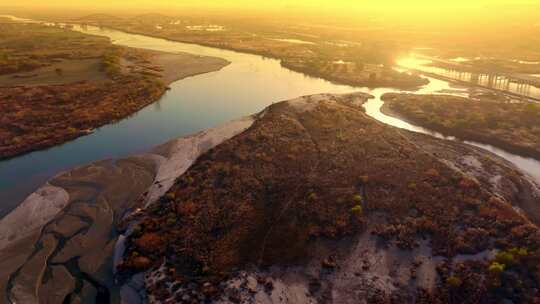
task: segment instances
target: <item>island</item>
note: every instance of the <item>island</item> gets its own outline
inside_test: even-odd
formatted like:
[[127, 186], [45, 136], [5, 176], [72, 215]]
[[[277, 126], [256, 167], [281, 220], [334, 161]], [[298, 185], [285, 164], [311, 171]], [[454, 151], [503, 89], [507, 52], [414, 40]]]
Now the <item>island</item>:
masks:
[[93, 132], [98, 127], [121, 120], [158, 100], [166, 91], [168, 85], [177, 80], [187, 77], [218, 70], [229, 64], [226, 60], [183, 53], [167, 53], [116, 46], [107, 38], [85, 34], [75, 31], [69, 26], [56, 26], [32, 23], [15, 23], [3, 18], [0, 27], [0, 113], [0, 160], [36, 150], [51, 147]]
[[380, 98], [385, 101], [382, 111], [389, 115], [398, 116], [422, 126], [438, 131], [444, 134], [458, 137], [465, 140], [471, 140], [492, 145], [519, 155], [540, 159], [540, 104], [526, 101], [517, 101], [491, 94], [481, 94], [469, 98], [446, 95], [432, 95], [387, 93]]
[[221, 303], [309, 303], [331, 301], [342, 303], [364, 299], [370, 303], [389, 303], [403, 298], [422, 303], [434, 303], [448, 299], [482, 299], [488, 301], [504, 298], [514, 303], [539, 301], [540, 217], [538, 185], [508, 162], [484, 150], [457, 142], [446, 141], [384, 125], [365, 114], [362, 104], [373, 96], [363, 93], [341, 95], [319, 94], [276, 103], [257, 113], [193, 135], [173, 140], [144, 153], [120, 159], [101, 161], [67, 171], [49, 181], [0, 222], [0, 286], [6, 297], [15, 302], [75, 303], [113, 299], [136, 303], [140, 301], [184, 303], [216, 302]]

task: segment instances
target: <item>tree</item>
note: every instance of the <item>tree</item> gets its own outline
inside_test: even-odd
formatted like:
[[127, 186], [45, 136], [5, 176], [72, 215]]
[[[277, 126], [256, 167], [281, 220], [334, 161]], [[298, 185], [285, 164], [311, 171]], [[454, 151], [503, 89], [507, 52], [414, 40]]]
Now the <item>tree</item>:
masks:
[[505, 270], [505, 265], [497, 262], [492, 262], [488, 268], [488, 270], [490, 273], [498, 275], [499, 274]]
[[56, 67], [55, 72], [57, 75], [57, 76], [61, 76], [59, 77], [63, 76], [63, 70], [61, 68], [57, 68]]
[[451, 276], [446, 279], [446, 283], [452, 287], [458, 287], [462, 285], [462, 281], [459, 277], [455, 276]]

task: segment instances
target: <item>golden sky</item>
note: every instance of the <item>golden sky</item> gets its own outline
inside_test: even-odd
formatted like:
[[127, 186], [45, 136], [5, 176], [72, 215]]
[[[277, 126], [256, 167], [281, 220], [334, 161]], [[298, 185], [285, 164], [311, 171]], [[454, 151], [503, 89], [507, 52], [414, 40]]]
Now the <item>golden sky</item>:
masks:
[[518, 22], [527, 19], [526, 23], [530, 23], [535, 20], [540, 20], [540, 0], [368, 0], [230, 0], [226, 1], [222, 0], [18, 0], [14, 1], [0, 0], [0, 7], [5, 6], [34, 9], [45, 13], [46, 9], [54, 9], [64, 13], [76, 9], [82, 11], [72, 16], [88, 12], [109, 13], [117, 16], [121, 14], [131, 15], [141, 13], [162, 13], [170, 15], [200, 14], [210, 16], [211, 12], [230, 17], [241, 17], [250, 16], [254, 18], [264, 15], [273, 19], [295, 17], [313, 21], [325, 21], [352, 24], [376, 18], [385, 22], [407, 23], [420, 25], [429, 23], [433, 25], [461, 23], [468, 24], [482, 23], [486, 24]]
[[351, 0], [270, 0], [263, 1], [259, 0], [231, 0], [227, 1], [219, 0], [192, 0], [188, 1], [184, 0], [49, 0], [45, 1], [41, 0], [19, 0], [8, 2], [4, 5], [17, 6], [62, 7], [79, 7], [96, 8], [119, 7], [144, 9], [180, 8], [187, 7], [210, 8], [246, 8], [273, 9], [290, 7], [328, 9], [334, 10], [338, 9], [369, 10], [432, 10], [451, 9], [474, 8], [490, 5], [525, 3], [539, 4], [540, 0], [453, 0], [449, 1], [441, 0], [377, 0], [373, 1]]

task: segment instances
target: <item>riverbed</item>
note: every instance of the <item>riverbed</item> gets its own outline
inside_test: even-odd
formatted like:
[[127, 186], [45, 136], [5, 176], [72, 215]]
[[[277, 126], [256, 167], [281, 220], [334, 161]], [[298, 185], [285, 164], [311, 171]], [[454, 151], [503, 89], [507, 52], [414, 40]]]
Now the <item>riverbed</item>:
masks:
[[[372, 89], [335, 84], [325, 80], [294, 72], [282, 67], [279, 60], [265, 58], [260, 56], [184, 43], [89, 26], [84, 28], [76, 26], [74, 29], [85, 33], [109, 37], [115, 44], [138, 48], [170, 52], [184, 52], [201, 55], [219, 57], [227, 60], [232, 63], [220, 71], [192, 77], [172, 83], [170, 90], [157, 102], [145, 108], [132, 116], [117, 123], [108, 125], [96, 130], [91, 134], [59, 146], [0, 162], [0, 218], [6, 215], [26, 197], [53, 176], [66, 169], [101, 159], [120, 157], [148, 150], [152, 147], [169, 140], [215, 126], [235, 118], [258, 112], [272, 103], [300, 96], [321, 93], [344, 93], [360, 91], [372, 94], [376, 97], [365, 104], [366, 112], [371, 116], [383, 122], [397, 127], [442, 137], [441, 135], [383, 114], [379, 110], [383, 103], [380, 99], [381, 95], [388, 92], [402, 92], [398, 90], [386, 88]], [[522, 157], [485, 145], [480, 145], [512, 162], [540, 182], [540, 162]], [[430, 83], [420, 89], [416, 93], [434, 93], [453, 90], [453, 94], [468, 94], [465, 88], [455, 88], [446, 82], [430, 78]]]

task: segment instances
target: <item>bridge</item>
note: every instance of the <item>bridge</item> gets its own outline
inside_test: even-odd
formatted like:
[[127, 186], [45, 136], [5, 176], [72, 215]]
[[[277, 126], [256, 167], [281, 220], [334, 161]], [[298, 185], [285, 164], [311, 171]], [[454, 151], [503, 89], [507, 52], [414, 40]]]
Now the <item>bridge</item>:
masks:
[[442, 67], [423, 66], [412, 69], [431, 77], [478, 87], [492, 90], [517, 97], [531, 99], [536, 101], [540, 101], [540, 78], [525, 74], [513, 73], [489, 72], [484, 72], [459, 62], [433, 57], [423, 55], [415, 54], [414, 57], [442, 64]]

